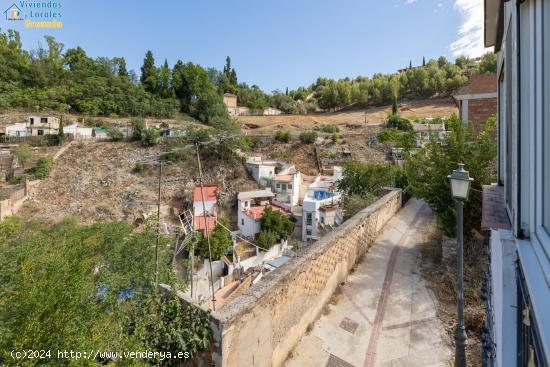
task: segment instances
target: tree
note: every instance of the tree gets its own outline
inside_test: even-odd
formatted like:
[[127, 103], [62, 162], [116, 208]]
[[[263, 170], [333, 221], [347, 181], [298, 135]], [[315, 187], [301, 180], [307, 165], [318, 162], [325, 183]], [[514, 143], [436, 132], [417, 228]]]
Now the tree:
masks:
[[25, 164], [30, 160], [32, 156], [32, 152], [30, 147], [28, 144], [24, 143], [18, 146], [15, 151], [15, 155], [17, 159], [17, 161], [21, 164], [23, 169], [25, 168]]
[[426, 66], [426, 61], [424, 55], [423, 58], [422, 65], [423, 67]]
[[[232, 242], [231, 236], [227, 229], [229, 225], [228, 221], [224, 218], [217, 219], [219, 222], [210, 234], [210, 242], [212, 254], [212, 261], [218, 260], [227, 253], [228, 250], [232, 248], [233, 243]], [[208, 258], [209, 256], [208, 242], [206, 238], [204, 238], [198, 242], [197, 250], [203, 258]]]
[[283, 239], [287, 239], [292, 233], [294, 229], [294, 223], [291, 219], [277, 211], [273, 211], [272, 207], [267, 207], [264, 211], [260, 221], [261, 223], [261, 230], [265, 232], [270, 232], [274, 234], [277, 240]]
[[146, 53], [143, 64], [141, 68], [141, 75], [140, 80], [145, 90], [149, 92], [154, 94], [158, 93], [159, 79], [159, 72], [155, 65], [155, 62], [152, 51], [148, 50]]
[[318, 133], [315, 131], [309, 131], [305, 132], [301, 132], [299, 136], [299, 140], [304, 144], [313, 144], [317, 138], [318, 137]]
[[159, 91], [160, 96], [163, 98], [167, 98], [171, 96], [172, 95], [171, 76], [171, 71], [168, 65], [168, 63], [166, 59], [163, 65], [160, 70]]
[[475, 139], [466, 126], [454, 115], [448, 122], [448, 132], [442, 144], [434, 139], [428, 143], [406, 162], [405, 169], [412, 190], [415, 195], [425, 200], [437, 216], [439, 224], [446, 234], [453, 235], [455, 231], [455, 210], [450, 191], [450, 184], [447, 177], [457, 166], [459, 162], [464, 163], [466, 169], [474, 179], [470, 193], [469, 199], [464, 206], [464, 214], [465, 236], [470, 235], [472, 229], [479, 229], [481, 216], [481, 187], [495, 181], [495, 174], [494, 164], [496, 157], [496, 142], [494, 136], [494, 131], [496, 122], [495, 118], [491, 118], [482, 126], [482, 130]]
[[[13, 349], [31, 349], [39, 344], [43, 350], [122, 350], [130, 348], [141, 348], [162, 338], [148, 334], [150, 338], [143, 339], [130, 330], [129, 325], [143, 325], [151, 317], [161, 322], [160, 315], [139, 313], [146, 299], [155, 291], [154, 277], [155, 267], [154, 244], [156, 237], [154, 224], [149, 224], [137, 231], [132, 224], [123, 222], [101, 223], [88, 226], [79, 226], [75, 220], [66, 219], [52, 225], [41, 222], [18, 223], [11, 220], [0, 222], [0, 253], [0, 295], [2, 299], [0, 303], [0, 354], [5, 361], [9, 360], [9, 351]], [[160, 281], [178, 286], [168, 264], [171, 257], [166, 238], [161, 237], [160, 256]], [[203, 339], [204, 334], [194, 327], [179, 335], [181, 342], [190, 343]], [[170, 319], [170, 326], [178, 329], [190, 325], [180, 319]], [[57, 360], [57, 353], [52, 353], [53, 364], [63, 364], [68, 361]], [[160, 323], [157, 330], [163, 326], [168, 331], [168, 324]], [[107, 363], [99, 360], [87, 363]]]
[[496, 54], [492, 52], [488, 52], [483, 55], [480, 62], [479, 69], [480, 73], [496, 73], [497, 69], [497, 67], [496, 62], [497, 64]]
[[356, 161], [345, 162], [344, 166], [342, 179], [337, 184], [338, 190], [344, 192], [348, 195], [357, 195], [364, 198], [373, 195], [377, 195], [381, 187], [388, 186], [404, 186], [405, 184], [402, 179], [402, 173], [400, 167], [377, 163], [371, 163], [367, 164]]

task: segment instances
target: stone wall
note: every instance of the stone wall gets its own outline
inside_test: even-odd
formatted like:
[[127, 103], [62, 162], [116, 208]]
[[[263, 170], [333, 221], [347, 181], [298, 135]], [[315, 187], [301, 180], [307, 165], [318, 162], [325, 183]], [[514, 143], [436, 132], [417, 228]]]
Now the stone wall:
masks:
[[220, 310], [212, 313], [212, 327], [214, 332], [213, 359], [218, 367], [255, 366], [282, 366], [289, 354], [309, 327], [319, 316], [341, 282], [345, 281], [352, 267], [368, 249], [380, 231], [391, 217], [401, 208], [401, 190], [393, 190], [347, 221], [335, 231], [328, 234], [314, 244], [306, 248], [299, 257], [295, 257], [276, 271], [266, 274], [261, 281], [249, 288], [241, 295], [227, 304]]

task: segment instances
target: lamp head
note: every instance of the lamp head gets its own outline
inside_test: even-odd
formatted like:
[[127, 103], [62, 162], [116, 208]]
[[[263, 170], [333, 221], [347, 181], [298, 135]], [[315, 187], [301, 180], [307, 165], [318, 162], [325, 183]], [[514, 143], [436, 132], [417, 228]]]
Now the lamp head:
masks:
[[468, 171], [464, 170], [464, 164], [459, 162], [458, 168], [453, 171], [451, 175], [448, 176], [449, 181], [450, 179], [452, 193], [452, 197], [459, 200], [467, 200], [469, 195], [470, 185], [473, 180], [469, 175]]

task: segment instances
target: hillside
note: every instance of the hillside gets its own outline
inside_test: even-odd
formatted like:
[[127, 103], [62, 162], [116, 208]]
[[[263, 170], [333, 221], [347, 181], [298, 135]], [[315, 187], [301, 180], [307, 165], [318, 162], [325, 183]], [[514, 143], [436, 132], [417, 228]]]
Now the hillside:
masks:
[[[370, 127], [383, 124], [391, 110], [391, 105], [386, 106], [355, 110], [347, 110], [331, 113], [317, 113], [305, 115], [254, 116], [240, 116], [236, 118], [237, 123], [245, 133], [253, 135], [273, 133], [277, 130], [288, 130], [292, 132], [321, 129], [324, 124], [336, 124], [339, 128], [341, 133], [368, 133]], [[451, 98], [436, 98], [405, 101], [399, 104], [399, 109], [402, 116], [410, 119], [436, 117], [449, 117], [454, 113], [458, 113], [458, 109]]]

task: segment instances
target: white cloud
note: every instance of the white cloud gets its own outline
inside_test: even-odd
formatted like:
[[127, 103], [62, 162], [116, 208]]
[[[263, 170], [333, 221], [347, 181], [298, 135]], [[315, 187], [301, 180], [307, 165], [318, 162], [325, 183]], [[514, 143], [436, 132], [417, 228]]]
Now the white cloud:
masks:
[[484, 7], [483, 0], [456, 0], [453, 8], [461, 14], [461, 24], [458, 30], [458, 39], [449, 46], [450, 51], [454, 57], [461, 56], [476, 57], [482, 55], [486, 50], [484, 47], [484, 36], [483, 32], [484, 20]]

